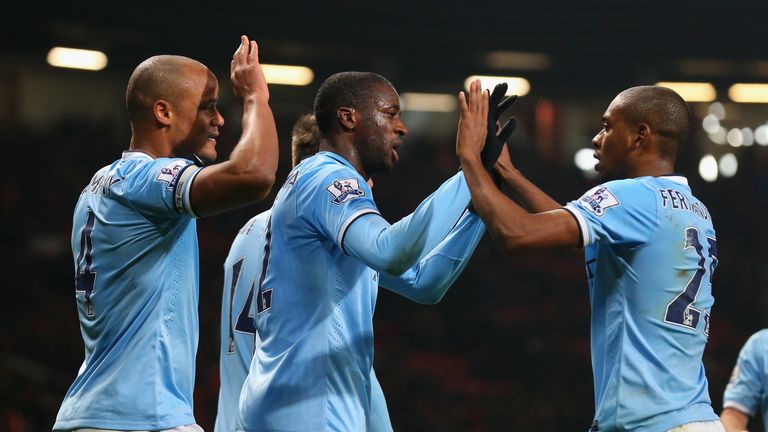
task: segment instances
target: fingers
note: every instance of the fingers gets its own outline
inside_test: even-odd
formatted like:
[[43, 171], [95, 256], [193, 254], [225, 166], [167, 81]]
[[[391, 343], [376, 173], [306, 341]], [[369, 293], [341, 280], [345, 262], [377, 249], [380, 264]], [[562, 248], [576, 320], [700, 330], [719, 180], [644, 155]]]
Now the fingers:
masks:
[[500, 141], [506, 143], [517, 125], [517, 121], [515, 117], [511, 117], [503, 127], [497, 136]]
[[464, 91], [460, 91], [458, 96], [459, 100], [459, 104], [461, 116], [464, 117], [467, 115], [469, 109], [467, 103], [466, 97]]
[[500, 102], [497, 106], [497, 114], [499, 115], [507, 109], [513, 104], [515, 103], [518, 96], [517, 95], [513, 95], [509, 97]]
[[509, 85], [505, 82], [503, 82], [498, 84], [494, 87], [493, 92], [490, 98], [490, 103], [493, 107], [497, 106], [506, 93]]
[[256, 42], [257, 41], [250, 41], [249, 48], [249, 53], [248, 60], [249, 64], [259, 63], [258, 62], [258, 46]]

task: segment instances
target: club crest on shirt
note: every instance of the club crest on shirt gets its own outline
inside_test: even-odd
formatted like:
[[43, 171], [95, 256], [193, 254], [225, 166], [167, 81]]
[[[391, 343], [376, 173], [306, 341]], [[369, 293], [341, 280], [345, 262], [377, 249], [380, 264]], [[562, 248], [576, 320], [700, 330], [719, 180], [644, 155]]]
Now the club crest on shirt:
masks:
[[365, 196], [365, 191], [360, 188], [359, 185], [358, 179], [350, 178], [352, 179], [346, 179], [334, 180], [333, 183], [327, 186], [326, 190], [334, 197], [331, 202], [336, 205], [340, 205], [351, 200]]
[[604, 186], [599, 186], [587, 192], [579, 201], [582, 206], [594, 214], [599, 217], [603, 215], [608, 208], [620, 205], [620, 203], [616, 197]]
[[160, 170], [160, 173], [156, 179], [156, 181], [160, 181], [168, 183], [168, 187], [171, 188], [175, 185], [177, 176], [182, 168], [188, 165], [188, 162], [180, 160], [175, 160], [165, 167]]

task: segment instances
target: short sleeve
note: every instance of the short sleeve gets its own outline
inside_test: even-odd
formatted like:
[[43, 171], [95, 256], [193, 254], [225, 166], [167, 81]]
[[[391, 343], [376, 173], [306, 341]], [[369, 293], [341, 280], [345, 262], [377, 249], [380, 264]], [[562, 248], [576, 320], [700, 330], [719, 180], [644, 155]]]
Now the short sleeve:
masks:
[[768, 331], [764, 330], [752, 336], [745, 344], [740, 353], [729, 382], [726, 387], [723, 398], [723, 408], [734, 408], [750, 416], [754, 415], [759, 406], [765, 390], [764, 386], [765, 380], [765, 352], [768, 347]]
[[330, 239], [335, 242], [338, 247], [343, 250], [344, 237], [350, 224], [362, 216], [370, 214], [379, 214], [378, 208], [373, 200], [372, 192], [367, 183], [358, 173], [345, 166], [340, 166], [336, 169], [319, 171], [316, 175], [304, 177], [307, 182], [302, 188], [302, 193], [298, 198], [298, 214], [308, 216], [308, 222]]
[[639, 181], [629, 179], [605, 183], [590, 190], [577, 200], [569, 202], [565, 207], [577, 220], [582, 236], [582, 245], [586, 246], [601, 241], [633, 247], [647, 242], [657, 227], [657, 204], [656, 197], [651, 190]]
[[190, 161], [185, 159], [160, 158], [152, 160], [129, 161], [126, 165], [120, 168], [123, 172], [121, 181], [113, 185], [112, 190], [118, 197], [126, 201], [146, 217], [154, 218], [171, 217], [186, 214], [196, 218], [190, 202], [190, 192], [194, 179], [201, 170]]

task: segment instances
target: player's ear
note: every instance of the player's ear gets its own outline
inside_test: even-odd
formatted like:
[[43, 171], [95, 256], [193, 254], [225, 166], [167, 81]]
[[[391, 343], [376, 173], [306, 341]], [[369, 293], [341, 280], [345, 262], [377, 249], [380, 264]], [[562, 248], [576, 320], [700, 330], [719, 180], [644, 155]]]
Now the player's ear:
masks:
[[356, 119], [355, 112], [354, 108], [340, 107], [337, 111], [337, 117], [344, 131], [349, 131], [354, 129], [356, 125]]
[[153, 108], [153, 114], [156, 121], [163, 126], [170, 126], [171, 122], [172, 113], [170, 104], [168, 101], [161, 99], [154, 101]]
[[647, 147], [650, 143], [650, 139], [651, 131], [650, 126], [646, 123], [641, 123], [636, 126], [635, 132], [635, 139], [633, 143], [635, 147]]

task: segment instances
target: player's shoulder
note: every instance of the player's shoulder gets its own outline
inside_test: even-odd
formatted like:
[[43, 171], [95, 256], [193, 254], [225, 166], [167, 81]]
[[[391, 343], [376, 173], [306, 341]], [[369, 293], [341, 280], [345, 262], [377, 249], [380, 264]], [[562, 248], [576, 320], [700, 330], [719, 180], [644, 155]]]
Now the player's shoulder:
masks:
[[768, 328], [757, 331], [752, 335], [751, 335], [747, 343], [753, 345], [758, 345], [764, 350], [768, 350]]

